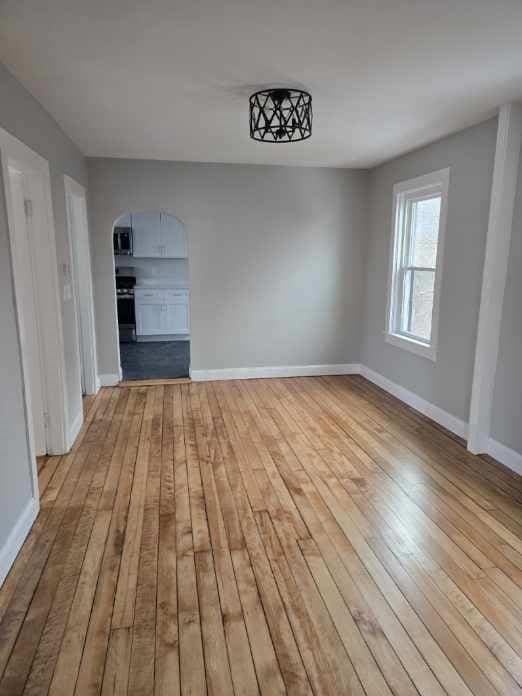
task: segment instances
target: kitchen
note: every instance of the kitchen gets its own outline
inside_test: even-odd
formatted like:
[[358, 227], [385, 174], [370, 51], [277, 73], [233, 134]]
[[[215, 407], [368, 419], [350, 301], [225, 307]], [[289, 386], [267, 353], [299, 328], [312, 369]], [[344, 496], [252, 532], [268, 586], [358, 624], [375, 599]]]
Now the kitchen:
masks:
[[184, 224], [172, 214], [156, 211], [125, 213], [115, 223], [113, 233], [114, 262], [122, 380], [165, 379], [188, 377], [190, 364], [190, 330], [188, 252], [187, 232]]

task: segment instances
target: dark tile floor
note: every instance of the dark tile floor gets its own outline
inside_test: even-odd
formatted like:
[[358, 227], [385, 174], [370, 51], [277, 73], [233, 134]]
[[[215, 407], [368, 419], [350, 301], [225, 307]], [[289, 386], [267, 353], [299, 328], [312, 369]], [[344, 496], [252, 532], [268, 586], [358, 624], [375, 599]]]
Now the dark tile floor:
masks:
[[190, 341], [173, 341], [165, 342], [158, 342], [120, 343], [120, 351], [123, 379], [131, 380], [189, 377], [190, 353]]

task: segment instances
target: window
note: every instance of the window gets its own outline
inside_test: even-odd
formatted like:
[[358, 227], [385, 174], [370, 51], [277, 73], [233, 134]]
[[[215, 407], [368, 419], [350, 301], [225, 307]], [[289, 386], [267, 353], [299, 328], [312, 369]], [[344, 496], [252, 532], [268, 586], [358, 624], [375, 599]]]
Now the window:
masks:
[[392, 243], [386, 341], [431, 359], [436, 360], [438, 311], [449, 176], [449, 168], [431, 174], [397, 184], [394, 188]]

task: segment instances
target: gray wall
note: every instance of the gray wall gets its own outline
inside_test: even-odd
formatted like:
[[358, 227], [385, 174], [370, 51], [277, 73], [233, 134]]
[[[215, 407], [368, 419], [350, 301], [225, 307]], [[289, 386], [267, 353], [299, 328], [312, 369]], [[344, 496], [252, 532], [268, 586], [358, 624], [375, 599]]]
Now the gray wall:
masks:
[[[496, 137], [497, 119], [492, 119], [378, 167], [372, 172], [370, 189], [365, 314], [362, 359], [367, 366], [464, 421], [468, 419], [476, 336]], [[438, 356], [436, 363], [385, 342], [388, 266], [389, 262], [393, 187], [395, 183], [425, 174], [446, 167], [451, 167], [447, 224], [440, 307]]]
[[522, 454], [522, 160], [518, 176], [518, 190], [515, 203], [514, 220], [502, 317], [498, 363], [496, 372], [493, 405], [491, 436], [496, 440]]
[[362, 311], [364, 226], [367, 194], [367, 172], [330, 169], [138, 161], [88, 158], [90, 190], [91, 233], [93, 237], [95, 302], [97, 321], [99, 373], [112, 375], [118, 371], [111, 231], [114, 220], [125, 212], [134, 210], [163, 210], [172, 212], [186, 224], [188, 230], [191, 301], [191, 364], [193, 369], [351, 362], [359, 360]]
[[[0, 324], [2, 331], [0, 349], [1, 383], [2, 397], [0, 401], [0, 439], [2, 446], [0, 461], [0, 549], [14, 523], [24, 509], [30, 495], [29, 463], [26, 436], [26, 423], [23, 405], [21, 369], [8, 247], [8, 233], [3, 184], [0, 180]], [[86, 183], [86, 171], [82, 155], [40, 105], [11, 75], [0, 63], [0, 126], [22, 141], [49, 161], [52, 181], [52, 191], [59, 264], [69, 261], [66, 227], [65, 194], [62, 174], [66, 173], [81, 183]], [[78, 359], [74, 341], [75, 333], [72, 302], [64, 302], [62, 307], [64, 324], [66, 359], [66, 372], [69, 402], [69, 419], [73, 419], [81, 405], [81, 396], [78, 383]]]

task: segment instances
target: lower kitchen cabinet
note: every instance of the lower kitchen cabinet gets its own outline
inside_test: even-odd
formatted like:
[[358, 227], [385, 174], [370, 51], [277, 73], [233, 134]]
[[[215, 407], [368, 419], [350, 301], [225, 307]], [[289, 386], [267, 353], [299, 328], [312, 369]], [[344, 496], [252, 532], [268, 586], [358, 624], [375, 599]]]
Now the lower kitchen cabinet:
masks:
[[189, 321], [189, 296], [187, 290], [153, 289], [135, 288], [135, 295], [136, 331], [137, 336], [188, 334], [190, 330]]
[[173, 301], [164, 305], [165, 309], [164, 311], [163, 324], [165, 327], [165, 333], [170, 334], [185, 334], [189, 332], [189, 318], [188, 301]]

